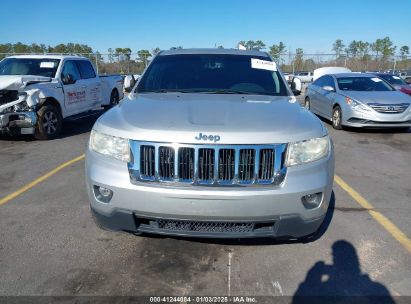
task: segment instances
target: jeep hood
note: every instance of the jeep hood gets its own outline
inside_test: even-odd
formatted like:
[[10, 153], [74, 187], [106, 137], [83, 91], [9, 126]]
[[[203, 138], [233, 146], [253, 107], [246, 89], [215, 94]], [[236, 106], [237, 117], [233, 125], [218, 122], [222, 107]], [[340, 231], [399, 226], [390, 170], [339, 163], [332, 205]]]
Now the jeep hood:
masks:
[[121, 104], [106, 113], [95, 123], [94, 130], [125, 138], [146, 141], [188, 143], [214, 143], [206, 141], [199, 141], [194, 138], [200, 133], [208, 135], [217, 135], [221, 138], [218, 144], [263, 144], [286, 143], [324, 136], [327, 132], [320, 120], [289, 97], [279, 97], [255, 95], [241, 95], [156, 93], [135, 95], [125, 98]]
[[51, 81], [50, 77], [37, 76], [27, 75], [0, 75], [0, 90], [19, 90], [32, 83], [47, 82]]

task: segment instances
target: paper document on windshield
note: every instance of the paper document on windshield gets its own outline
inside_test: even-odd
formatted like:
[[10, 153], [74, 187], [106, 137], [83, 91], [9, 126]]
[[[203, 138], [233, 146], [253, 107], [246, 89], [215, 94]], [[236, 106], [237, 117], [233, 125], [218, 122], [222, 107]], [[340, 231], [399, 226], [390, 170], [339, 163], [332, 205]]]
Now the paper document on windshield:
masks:
[[271, 61], [261, 60], [262, 59], [251, 58], [251, 67], [255, 69], [260, 69], [272, 71], [277, 71], [276, 63]]
[[40, 68], [54, 68], [55, 66], [55, 62], [41, 62], [40, 64]]

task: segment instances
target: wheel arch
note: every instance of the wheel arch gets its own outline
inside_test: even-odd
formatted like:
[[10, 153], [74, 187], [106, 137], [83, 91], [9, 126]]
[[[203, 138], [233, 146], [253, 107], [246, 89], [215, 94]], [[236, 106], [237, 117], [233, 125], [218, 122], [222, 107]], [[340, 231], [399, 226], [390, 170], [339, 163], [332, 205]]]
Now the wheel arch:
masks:
[[110, 97], [112, 93], [115, 92], [117, 93], [119, 98], [120, 98], [120, 94], [118, 88], [114, 87], [111, 92], [110, 95]]
[[60, 104], [55, 98], [51, 97], [47, 97], [40, 103], [40, 107], [43, 106], [50, 105], [54, 106], [58, 109], [61, 116], [62, 116], [62, 109]]
[[[37, 118], [34, 135], [35, 138], [41, 140], [46, 140], [53, 139], [58, 137], [60, 133], [62, 128], [63, 118], [61, 111], [61, 107], [57, 100], [51, 97], [41, 100], [37, 109], [36, 110]], [[56, 121], [57, 122], [53, 122], [54, 128], [54, 132], [49, 133], [45, 130], [44, 121], [43, 121], [45, 113], [47, 110], [47, 106], [50, 112], [52, 106], [53, 112], [57, 114]]]
[[119, 103], [120, 99], [120, 93], [118, 89], [119, 88], [114, 87], [111, 91], [110, 93], [110, 97], [108, 103], [106, 104], [102, 104], [103, 108], [108, 109], [109, 109], [113, 106], [112, 101], [113, 92], [114, 93], [118, 94], [117, 95], [117, 104]]

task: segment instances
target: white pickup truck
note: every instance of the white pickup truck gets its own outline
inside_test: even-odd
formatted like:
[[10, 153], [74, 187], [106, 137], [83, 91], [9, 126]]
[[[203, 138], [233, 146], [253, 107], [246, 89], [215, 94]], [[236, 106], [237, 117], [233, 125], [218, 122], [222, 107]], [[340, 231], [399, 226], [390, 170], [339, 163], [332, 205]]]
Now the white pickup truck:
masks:
[[313, 72], [300, 72], [296, 74], [296, 78], [297, 76], [301, 81], [302, 83], [306, 83], [314, 81], [313, 80]]
[[0, 61], [0, 133], [15, 134], [32, 134], [38, 139], [51, 139], [58, 136], [62, 128], [63, 119], [81, 116], [96, 108], [105, 107], [110, 107], [118, 103], [123, 97], [123, 80], [121, 76], [98, 76], [93, 66], [88, 58], [76, 56], [40, 55], [21, 55], [8, 57]]

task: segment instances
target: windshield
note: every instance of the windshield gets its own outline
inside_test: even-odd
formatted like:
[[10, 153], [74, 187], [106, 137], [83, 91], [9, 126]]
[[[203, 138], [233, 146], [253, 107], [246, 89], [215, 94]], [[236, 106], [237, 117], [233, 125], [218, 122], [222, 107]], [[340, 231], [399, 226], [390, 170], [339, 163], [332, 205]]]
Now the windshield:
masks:
[[0, 75], [30, 75], [50, 77], [55, 77], [56, 72], [60, 61], [59, 59], [37, 58], [6, 58], [0, 62]]
[[391, 75], [387, 74], [388, 75], [379, 75], [379, 77], [385, 80], [392, 85], [407, 85], [404, 80], [400, 77], [395, 75]]
[[138, 92], [176, 92], [191, 93], [189, 92], [224, 94], [250, 94], [284, 96], [288, 96], [288, 91], [278, 71], [274, 71], [261, 68], [252, 68], [251, 59], [267, 60], [272, 61], [267, 57], [263, 57], [243, 55], [211, 54], [182, 54], [180, 55], [169, 55], [157, 56], [144, 74], [136, 90]]
[[337, 78], [338, 86], [340, 90], [347, 91], [394, 91], [394, 89], [387, 83], [381, 79], [377, 77], [340, 77], [342, 78]]

